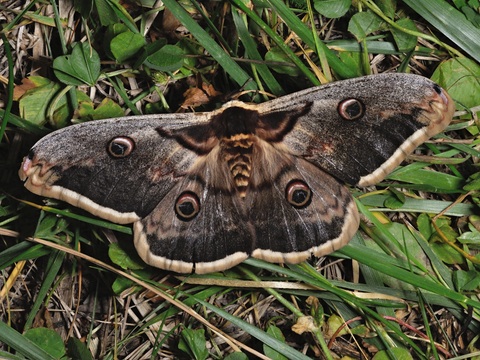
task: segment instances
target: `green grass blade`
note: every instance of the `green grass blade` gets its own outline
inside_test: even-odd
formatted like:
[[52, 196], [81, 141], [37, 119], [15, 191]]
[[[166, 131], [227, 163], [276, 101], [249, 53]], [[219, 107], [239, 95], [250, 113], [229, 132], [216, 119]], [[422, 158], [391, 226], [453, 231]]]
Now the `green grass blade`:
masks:
[[358, 76], [355, 69], [351, 69], [337, 57], [335, 53], [328, 48], [322, 41], [315, 42], [311, 29], [304, 24], [293, 11], [289, 9], [283, 0], [268, 0], [268, 2], [275, 10], [295, 34], [301, 38], [311, 49], [319, 49], [324, 52], [330, 66], [341, 78], [350, 78]]
[[435, 27], [458, 46], [475, 59], [480, 62], [480, 30], [467, 20], [463, 14], [450, 5], [444, 0], [404, 0], [404, 2], [427, 21]]
[[[264, 60], [260, 54], [258, 50], [257, 45], [252, 38], [250, 33], [245, 23], [241, 14], [237, 9], [232, 9], [232, 16], [240, 39], [245, 49], [246, 55], [249, 59], [256, 60], [260, 62], [264, 62]], [[259, 63], [254, 65], [253, 65], [256, 69], [265, 83], [268, 89], [274, 94], [278, 96], [285, 94], [285, 92], [280, 85], [271, 72], [267, 65], [263, 63]]]
[[269, 346], [282, 354], [290, 359], [299, 360], [306, 360], [310, 359], [310, 358], [286, 344], [280, 341], [263, 331], [258, 328], [223, 310], [209, 303], [209, 302], [198, 299], [197, 298], [197, 302], [201, 304], [208, 309], [234, 324], [250, 334], [252, 336], [258, 339], [263, 343]]
[[183, 8], [176, 0], [165, 0], [164, 4], [174, 15], [191, 33], [208, 52], [223, 68], [232, 78], [237, 84], [248, 90], [256, 90], [257, 88], [255, 84], [249, 81], [251, 78], [209, 35]]

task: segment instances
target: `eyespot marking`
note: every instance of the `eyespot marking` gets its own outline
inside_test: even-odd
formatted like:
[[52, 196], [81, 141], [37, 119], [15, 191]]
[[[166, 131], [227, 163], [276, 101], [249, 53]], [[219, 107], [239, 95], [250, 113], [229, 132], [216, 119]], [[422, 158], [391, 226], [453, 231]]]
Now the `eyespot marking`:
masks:
[[109, 155], [115, 158], [125, 158], [131, 154], [135, 147], [135, 143], [131, 138], [123, 136], [119, 136], [121, 137], [116, 137], [109, 141], [107, 149]]
[[350, 98], [341, 101], [338, 105], [337, 109], [338, 113], [343, 119], [348, 120], [356, 120], [362, 118], [365, 113], [365, 105], [359, 100], [354, 98]]
[[178, 218], [183, 221], [189, 221], [193, 219], [197, 216], [199, 212], [201, 207], [200, 205], [200, 201], [197, 195], [190, 191], [186, 191], [180, 195], [177, 199], [175, 203], [175, 212]]
[[286, 199], [294, 208], [301, 209], [307, 207], [311, 203], [312, 197], [312, 192], [310, 188], [304, 181], [298, 180], [292, 180], [287, 184], [286, 191]]

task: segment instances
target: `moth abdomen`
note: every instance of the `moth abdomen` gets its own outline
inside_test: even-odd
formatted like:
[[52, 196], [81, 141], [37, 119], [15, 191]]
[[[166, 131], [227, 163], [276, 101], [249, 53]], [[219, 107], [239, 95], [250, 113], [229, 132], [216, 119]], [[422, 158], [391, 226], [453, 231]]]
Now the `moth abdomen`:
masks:
[[250, 182], [252, 167], [252, 156], [253, 156], [255, 140], [253, 135], [249, 134], [237, 134], [227, 138], [222, 139], [221, 143], [222, 157], [220, 161], [224, 161], [228, 166], [229, 172], [233, 180], [234, 185], [240, 197], [245, 198]]

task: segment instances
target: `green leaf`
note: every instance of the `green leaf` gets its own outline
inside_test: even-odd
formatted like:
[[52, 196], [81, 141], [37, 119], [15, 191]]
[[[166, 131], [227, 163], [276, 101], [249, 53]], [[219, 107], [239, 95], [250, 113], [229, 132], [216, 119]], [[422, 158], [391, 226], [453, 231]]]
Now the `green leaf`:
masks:
[[193, 359], [198, 360], [205, 360], [209, 355], [208, 351], [206, 348], [205, 332], [204, 329], [199, 329], [195, 330], [186, 328], [181, 332], [181, 337], [178, 346], [179, 349], [185, 352], [190, 355]]
[[412, 356], [408, 350], [404, 348], [396, 347], [391, 347], [388, 351], [384, 350], [382, 350], [375, 354], [375, 356], [371, 359], [374, 360], [389, 360], [393, 359], [400, 360], [413, 360]]
[[107, 56], [112, 59], [115, 60], [115, 56], [113, 54], [110, 49], [110, 45], [112, 41], [114, 38], [122, 33], [127, 32], [129, 31], [126, 25], [125, 25], [121, 23], [116, 23], [108, 26], [104, 34], [103, 41], [103, 47]]
[[69, 338], [67, 342], [67, 354], [71, 359], [78, 360], [92, 360], [93, 358], [85, 343], [80, 340], [81, 339], [73, 338]]
[[98, 54], [87, 42], [75, 44], [70, 55], [57, 57], [53, 62], [53, 69], [56, 76], [60, 81], [68, 85], [76, 86], [86, 84], [92, 86], [94, 86], [100, 74], [100, 59]]
[[32, 123], [42, 125], [47, 122], [47, 112], [51, 102], [61, 89], [61, 86], [57, 83], [50, 81], [49, 79], [38, 76], [32, 76], [28, 78], [35, 86], [26, 91], [19, 101], [20, 116]]
[[[392, 34], [398, 49], [401, 52], [407, 52], [412, 50], [416, 47], [417, 43], [417, 37], [406, 33], [396, 28], [392, 27], [390, 31]], [[411, 19], [405, 18], [397, 20], [396, 24], [408, 30], [417, 31], [418, 30], [414, 23]]]
[[91, 14], [93, 6], [93, 0], [74, 0], [74, 7], [77, 12], [80, 13], [83, 18], [86, 18]]
[[463, 233], [457, 239], [460, 243], [469, 245], [471, 247], [480, 247], [480, 232], [476, 230], [472, 231], [467, 231]]
[[25, 337], [37, 345], [45, 351], [54, 357], [58, 359], [66, 355], [66, 350], [62, 339], [60, 335], [53, 330], [46, 328], [34, 328], [27, 330], [24, 334]]
[[246, 354], [236, 351], [238, 352], [235, 352], [231, 353], [224, 358], [224, 360], [248, 360], [248, 356]]
[[249, 81], [250, 77], [225, 51], [222, 47], [213, 40], [209, 33], [206, 32], [176, 0], [164, 0], [163, 2], [165, 5], [172, 13], [190, 32], [205, 48], [208, 52], [232, 78], [238, 84], [245, 87], [245, 90], [257, 89], [257, 86], [253, 82]]
[[98, 16], [102, 26], [107, 26], [116, 23], [118, 23], [119, 19], [114, 9], [108, 0], [94, 0], [95, 5], [97, 10]]
[[396, 10], [396, 0], [379, 0], [375, 1], [376, 4], [385, 15], [391, 19], [394, 19]]
[[478, 12], [478, 10], [476, 11], [473, 9], [467, 6], [465, 6], [461, 8], [461, 10], [464, 14], [466, 16], [467, 20], [471, 22], [475, 27], [479, 28], [480, 26], [480, 15]]
[[140, 263], [135, 261], [124, 249], [120, 247], [118, 243], [113, 243], [109, 245], [108, 254], [112, 262], [124, 269], [137, 270], [145, 267]]
[[180, 47], [172, 45], [165, 45], [160, 49], [147, 57], [144, 64], [156, 70], [168, 72], [172, 72], [181, 68], [183, 64], [184, 60], [184, 52]]
[[328, 18], [337, 18], [341, 17], [346, 14], [352, 4], [352, 0], [315, 0], [314, 3], [314, 7], [317, 12], [323, 15]]
[[[33, 76], [27, 79], [31, 82], [31, 88], [23, 94], [19, 101], [19, 108], [21, 117], [32, 124], [43, 125], [48, 121], [54, 128], [61, 128], [65, 126], [70, 119], [69, 111], [67, 101], [67, 95], [59, 96], [62, 89], [60, 85], [45, 78], [38, 76]], [[86, 94], [77, 90], [76, 95], [79, 102], [90, 100]]]
[[423, 213], [418, 216], [417, 221], [417, 227], [420, 232], [424, 238], [428, 240], [431, 236], [432, 234], [432, 230], [431, 219], [427, 214]]
[[458, 290], [463, 292], [466, 291], [473, 291], [477, 290], [480, 286], [480, 274], [475, 270], [466, 271], [462, 270], [453, 271], [453, 280], [455, 285]]
[[456, 176], [430, 170], [419, 168], [425, 165], [421, 163], [416, 163], [402, 167], [399, 167], [388, 176], [387, 178], [391, 180], [403, 181], [403, 182], [412, 184], [428, 186], [431, 190], [433, 192], [451, 191], [460, 192], [464, 182], [462, 178]]
[[480, 66], [475, 62], [467, 58], [456, 58], [444, 62], [440, 64], [432, 75], [431, 79], [447, 90], [450, 95], [457, 102], [457, 109], [465, 110], [465, 107], [469, 108], [480, 104]]
[[382, 20], [372, 12], [367, 11], [354, 14], [350, 20], [348, 27], [348, 31], [352, 33], [356, 38], [359, 42], [365, 40], [368, 35], [375, 31], [379, 30], [382, 23]]
[[[263, 344], [263, 350], [265, 355], [269, 358], [273, 360], [284, 360], [289, 359], [274, 349], [265, 344]], [[285, 343], [285, 338], [283, 334], [279, 328], [274, 325], [270, 325], [267, 329], [267, 334], [271, 335], [274, 338], [284, 343]]]
[[118, 63], [122, 63], [131, 58], [135, 55], [145, 46], [146, 42], [144, 37], [140, 34], [127, 30], [114, 37], [110, 43], [109, 48], [112, 54]]
[[441, 260], [443, 262], [447, 264], [454, 265], [459, 265], [463, 264], [465, 260], [464, 257], [449, 245], [444, 243], [433, 243], [429, 246]]
[[102, 101], [93, 112], [91, 115], [93, 120], [105, 119], [112, 118], [121, 117], [125, 115], [124, 111], [116, 102], [109, 98], [102, 99]]

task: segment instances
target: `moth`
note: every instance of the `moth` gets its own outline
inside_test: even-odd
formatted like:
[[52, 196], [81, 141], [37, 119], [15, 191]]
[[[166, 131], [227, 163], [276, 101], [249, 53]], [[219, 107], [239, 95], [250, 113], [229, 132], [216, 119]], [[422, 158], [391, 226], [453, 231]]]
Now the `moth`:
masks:
[[134, 116], [82, 123], [53, 132], [34, 145], [24, 160], [19, 173], [27, 188], [35, 194], [62, 200], [102, 218], [121, 224], [133, 223], [135, 246], [141, 258], [152, 266], [181, 273], [204, 273], [225, 270], [238, 264], [250, 256], [275, 263], [299, 263], [312, 255], [323, 256], [346, 245], [358, 229], [359, 215], [354, 201], [345, 184], [363, 187], [380, 182], [419, 145], [444, 129], [452, 119], [455, 104], [447, 93], [431, 81], [421, 76], [402, 74], [382, 74], [341, 81], [295, 93], [260, 104], [231, 101], [213, 112]]

